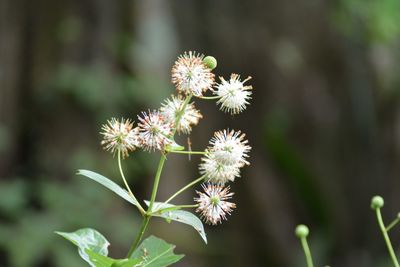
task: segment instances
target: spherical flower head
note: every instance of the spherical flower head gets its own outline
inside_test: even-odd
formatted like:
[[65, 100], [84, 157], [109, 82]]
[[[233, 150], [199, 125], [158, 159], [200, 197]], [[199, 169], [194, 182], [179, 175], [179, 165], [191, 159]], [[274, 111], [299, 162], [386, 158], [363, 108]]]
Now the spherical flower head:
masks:
[[237, 206], [233, 203], [225, 201], [231, 199], [234, 193], [228, 191], [230, 190], [229, 186], [224, 188], [222, 185], [218, 184], [206, 183], [208, 184], [202, 184], [203, 192], [196, 191], [199, 197], [194, 199], [200, 206], [196, 209], [196, 212], [200, 213], [201, 218], [208, 224], [216, 225], [222, 221], [222, 219], [226, 220], [226, 214], [230, 215], [232, 210]]
[[[185, 108], [178, 124], [176, 127], [178, 133], [190, 134], [193, 125], [197, 125], [202, 116], [199, 110], [196, 109], [193, 103], [188, 103]], [[160, 109], [161, 114], [165, 117], [165, 119], [173, 124], [175, 124], [178, 115], [182, 110], [185, 100], [181, 95], [176, 96], [172, 95], [170, 99], [166, 99], [165, 101]]]
[[375, 210], [383, 207], [384, 205], [384, 200], [381, 196], [378, 195], [374, 196], [371, 200], [371, 208]]
[[220, 110], [227, 112], [233, 115], [237, 114], [245, 110], [251, 98], [252, 91], [252, 86], [245, 86], [244, 83], [252, 78], [249, 77], [242, 81], [240, 81], [240, 76], [236, 74], [231, 74], [230, 80], [226, 81], [223, 77], [220, 77], [221, 83], [217, 85], [216, 89], [212, 91], [216, 95], [220, 97], [216, 104], [220, 104]]
[[172, 133], [172, 124], [165, 119], [160, 113], [159, 111], [149, 111], [148, 114], [146, 112], [142, 112], [142, 117], [138, 116], [139, 121], [138, 125], [139, 129], [139, 134], [141, 145], [144, 150], [151, 151], [159, 150], [164, 151], [165, 146], [173, 143], [170, 137]]
[[216, 68], [217, 66], [217, 61], [215, 57], [211, 56], [207, 56], [203, 59], [203, 63], [212, 70]]
[[295, 233], [298, 238], [306, 238], [308, 236], [309, 232], [309, 228], [305, 225], [301, 224], [302, 225], [298, 225], [295, 230]]
[[250, 164], [246, 159], [251, 148], [248, 144], [248, 140], [245, 139], [245, 134], [240, 133], [242, 131], [226, 130], [216, 132], [210, 142], [211, 147], [209, 149], [214, 155], [215, 160], [222, 164], [229, 165], [237, 165], [241, 167]]
[[140, 146], [139, 137], [139, 133], [138, 128], [133, 128], [133, 122], [128, 119], [124, 120], [123, 117], [120, 121], [114, 118], [107, 121], [107, 123], [102, 126], [100, 134], [103, 135], [103, 139], [100, 144], [103, 145], [104, 149], [110, 151], [114, 154], [120, 151], [123, 158], [127, 157], [130, 151], [136, 150], [136, 147]]
[[187, 94], [192, 94], [195, 96], [202, 96], [204, 92], [211, 88], [214, 83], [214, 75], [211, 70], [203, 61], [204, 56], [196, 53], [196, 52], [189, 51], [178, 57], [178, 59], [172, 68], [172, 82], [176, 87], [178, 91]]
[[209, 152], [201, 159], [202, 161], [199, 166], [199, 172], [206, 177], [204, 178], [210, 182], [224, 184], [230, 181], [234, 181], [236, 177], [240, 177], [240, 165], [237, 164], [233, 165], [228, 165], [224, 164], [217, 160], [214, 153], [210, 151], [206, 151]]

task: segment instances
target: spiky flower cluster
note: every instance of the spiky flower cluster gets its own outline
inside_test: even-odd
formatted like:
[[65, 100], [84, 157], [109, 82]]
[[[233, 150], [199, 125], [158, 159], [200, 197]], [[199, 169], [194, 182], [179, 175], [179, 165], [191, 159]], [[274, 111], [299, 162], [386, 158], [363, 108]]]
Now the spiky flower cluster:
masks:
[[[184, 107], [185, 99], [180, 95], [176, 96], [172, 95], [170, 99], [166, 99], [160, 108], [160, 112], [170, 123], [174, 124], [176, 119], [180, 112], [182, 112], [182, 116], [180, 120], [176, 126], [178, 133], [190, 134], [192, 129], [192, 125], [197, 125], [199, 121], [202, 117], [200, 111], [195, 108], [194, 103], [189, 103]], [[183, 106], [185, 110], [182, 110]]]
[[250, 164], [246, 159], [251, 148], [248, 144], [247, 146], [248, 141], [244, 139], [246, 136], [239, 131], [230, 130], [223, 130], [215, 133], [213, 138], [210, 141], [210, 146], [208, 147], [206, 156], [202, 158], [202, 162], [199, 167], [201, 174], [205, 175], [207, 180], [216, 183], [224, 184], [230, 181], [234, 181], [236, 177], [240, 177], [240, 168]]
[[244, 83], [252, 78], [249, 77], [242, 81], [240, 81], [240, 76], [237, 74], [231, 74], [230, 80], [226, 81], [223, 77], [220, 77], [221, 83], [217, 85], [215, 90], [212, 90], [214, 94], [220, 97], [216, 104], [220, 104], [220, 108], [222, 111], [230, 113], [232, 115], [237, 114], [241, 112], [246, 109], [246, 105], [248, 105], [251, 98], [252, 91], [252, 86], [245, 86]]
[[138, 147], [140, 147], [140, 143], [138, 133], [138, 128], [133, 128], [133, 123], [131, 120], [122, 118], [120, 121], [115, 118], [110, 119], [112, 120], [107, 121], [107, 124], [103, 125], [101, 134], [103, 135], [103, 139], [101, 143], [104, 147], [105, 150], [109, 150], [114, 154], [120, 151], [120, 152], [124, 158], [128, 156], [129, 152], [134, 150]]
[[229, 186], [225, 188], [217, 184], [208, 183], [202, 185], [204, 192], [195, 191], [198, 193], [199, 197], [194, 199], [199, 205], [196, 211], [200, 213], [201, 217], [205, 222], [210, 224], [215, 225], [219, 223], [224, 219], [226, 220], [226, 214], [230, 215], [231, 211], [236, 207], [235, 203], [228, 202], [227, 200], [231, 199], [234, 193], [228, 191], [230, 190]]
[[142, 116], [138, 116], [140, 123], [138, 123], [139, 133], [139, 137], [142, 146], [144, 150], [150, 151], [159, 150], [163, 150], [165, 146], [172, 143], [170, 136], [172, 132], [172, 123], [168, 122], [165, 117], [161, 115], [159, 111], [156, 110], [151, 112], [149, 110], [148, 115], [146, 112], [142, 112]]
[[[222, 111], [235, 115], [246, 109], [252, 94], [252, 86], [243, 84], [251, 78], [249, 77], [241, 81], [239, 75], [233, 73], [228, 81], [220, 76], [220, 84], [215, 84], [213, 70], [217, 64], [216, 59], [210, 56], [205, 57], [201, 54], [189, 51], [178, 57], [172, 68], [172, 82], [175, 86], [178, 93], [163, 101], [159, 109], [142, 113], [138, 117], [137, 127], [133, 129], [133, 122], [129, 120], [120, 120], [112, 119], [102, 127], [103, 142], [101, 142], [105, 149], [114, 153], [118, 152], [125, 158], [132, 151], [139, 147], [148, 152], [159, 150], [164, 154], [179, 152], [174, 150], [181, 146], [175, 144], [174, 137], [175, 133], [190, 134], [193, 126], [197, 125], [202, 116], [191, 101], [194, 96], [200, 99], [217, 99], [217, 103]], [[206, 183], [202, 185], [204, 192], [197, 192], [198, 196], [195, 200], [198, 204], [197, 211], [208, 224], [218, 224], [235, 208], [235, 204], [227, 201], [234, 195], [229, 192], [229, 186], [225, 187], [228, 182], [233, 182], [235, 178], [240, 177], [240, 169], [249, 163], [247, 159], [251, 148], [242, 131], [225, 130], [215, 132], [204, 152], [196, 152], [204, 155], [199, 166], [199, 170]], [[208, 91], [212, 92], [213, 96], [202, 96]], [[179, 151], [189, 154], [193, 153], [189, 151]]]
[[203, 61], [204, 55], [190, 51], [187, 53], [185, 53], [179, 57], [172, 68], [172, 82], [180, 93], [188, 94], [192, 94], [195, 96], [202, 96], [204, 92], [205, 92], [213, 87], [215, 75], [211, 71], [211, 70]]

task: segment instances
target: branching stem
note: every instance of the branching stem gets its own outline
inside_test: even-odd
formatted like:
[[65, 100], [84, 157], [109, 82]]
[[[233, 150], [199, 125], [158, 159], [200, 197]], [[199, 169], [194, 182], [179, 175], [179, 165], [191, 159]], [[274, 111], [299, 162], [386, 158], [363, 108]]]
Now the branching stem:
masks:
[[379, 226], [381, 230], [390, 255], [392, 260], [395, 267], [400, 267], [396, 256], [394, 251], [388, 234], [383, 221], [381, 213], [380, 208], [376, 208], [376, 214]]
[[178, 154], [182, 154], [197, 155], [204, 155], [208, 153], [204, 151], [182, 151], [174, 150], [170, 150], [167, 152]]
[[[127, 258], [130, 258], [138, 246], [146, 230], [150, 220], [152, 216], [151, 214], [156, 197], [163, 167], [166, 160], [167, 151], [162, 152], [155, 177], [149, 206], [146, 212], [142, 213], [143, 219], [140, 229], [135, 239], [135, 240], [131, 246], [127, 255]], [[177, 114], [175, 122], [175, 126], [170, 137], [172, 141], [177, 130], [177, 125], [179, 124], [180, 120], [183, 115], [187, 105], [192, 97], [192, 93], [186, 97], [186, 98], [180, 110]]]
[[164, 202], [166, 204], [170, 202], [172, 200], [177, 196], [183, 192], [187, 189], [196, 184], [204, 180], [205, 179], [205, 175], [204, 175], [200, 177], [183, 187], [175, 193]]
[[123, 171], [122, 169], [121, 158], [121, 151], [118, 151], [118, 164], [120, 173], [126, 188], [128, 191], [131, 197], [137, 202], [139, 206], [138, 207], [139, 210], [142, 215], [145, 214], [145, 210], [143, 208], [137, 200], [129, 186], [129, 184], [128, 184]]

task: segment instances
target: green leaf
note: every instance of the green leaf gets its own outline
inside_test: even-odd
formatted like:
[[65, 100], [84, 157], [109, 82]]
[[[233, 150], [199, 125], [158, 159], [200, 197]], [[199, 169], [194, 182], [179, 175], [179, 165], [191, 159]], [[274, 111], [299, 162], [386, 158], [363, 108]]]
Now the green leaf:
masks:
[[100, 267], [110, 267], [114, 265], [115, 260], [101, 254], [96, 253], [90, 250], [91, 249], [86, 249], [85, 251], [89, 258], [91, 263], [95, 265], [93, 266]]
[[[182, 210], [177, 210], [180, 208], [176, 206], [171, 204], [167, 204], [160, 202], [154, 202], [153, 206], [153, 210], [155, 211], [163, 209], [169, 209], [166, 211], [161, 212], [163, 213], [156, 213], [158, 212], [153, 213], [153, 216], [156, 216], [164, 218], [168, 221], [172, 220], [186, 224], [192, 226], [200, 235], [206, 244], [207, 244], [207, 240], [202, 221], [195, 215], [190, 212]], [[145, 201], [146, 205], [149, 205], [149, 201]], [[174, 210], [169, 210], [171, 209], [176, 209]]]
[[114, 182], [107, 178], [97, 173], [87, 170], [78, 170], [78, 175], [82, 175], [87, 177], [97, 182], [106, 187], [118, 195], [132, 204], [138, 207], [140, 206], [138, 202], [124, 189], [122, 188]]
[[132, 255], [132, 258], [139, 258], [143, 260], [139, 267], [163, 267], [168, 266], [180, 260], [185, 255], [180, 255], [174, 254], [173, 250], [174, 250], [175, 246], [171, 244], [166, 243], [165, 241], [154, 236], [150, 236], [142, 242], [140, 246], [136, 249]]
[[113, 259], [94, 252], [88, 249], [86, 251], [87, 255], [88, 254], [91, 261], [97, 267], [132, 267], [139, 266], [142, 261], [141, 259]]
[[180, 145], [173, 140], [173, 143], [166, 146], [166, 150], [171, 151], [181, 151], [185, 149], [185, 147]]
[[110, 266], [113, 267], [141, 267], [142, 265], [143, 260], [141, 259], [125, 259], [121, 260], [117, 260]]
[[103, 256], [108, 256], [108, 247], [110, 244], [104, 236], [97, 231], [93, 229], [87, 228], [83, 228], [85, 229], [80, 229], [74, 232], [69, 233], [63, 232], [55, 232], [71, 242], [78, 247], [78, 251], [80, 256], [93, 267], [103, 266], [105, 265], [97, 265], [92, 261], [87, 253], [87, 249], [88, 250]]

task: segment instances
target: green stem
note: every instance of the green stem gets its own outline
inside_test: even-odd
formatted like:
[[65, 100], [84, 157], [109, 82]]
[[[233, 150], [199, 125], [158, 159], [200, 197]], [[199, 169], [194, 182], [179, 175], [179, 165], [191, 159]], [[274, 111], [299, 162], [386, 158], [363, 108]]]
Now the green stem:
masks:
[[144, 215], [142, 223], [139, 231], [137, 236], [135, 240], [132, 244], [127, 255], [128, 260], [129, 259], [138, 246], [144, 234], [148, 224], [151, 216], [147, 215]]
[[400, 222], [400, 218], [396, 218], [396, 219], [392, 221], [389, 225], [389, 226], [386, 227], [386, 232], [388, 232], [395, 226]]
[[183, 151], [173, 150], [169, 150], [167, 151], [171, 153], [182, 154], [197, 155], [204, 155], [208, 153], [204, 151]]
[[395, 267], [400, 267], [396, 256], [394, 251], [389, 237], [383, 221], [381, 213], [380, 208], [376, 208], [376, 214], [379, 226], [381, 230], [388, 249], [390, 255], [392, 260]]
[[175, 121], [175, 126], [172, 133], [171, 138], [172, 140], [177, 130], [180, 120], [183, 115], [186, 108], [186, 107], [190, 101], [192, 97], [192, 94], [189, 94], [186, 98], [183, 104], [182, 105], [181, 110], [177, 113]]
[[313, 267], [313, 263], [310, 249], [308, 245], [307, 239], [306, 237], [302, 237], [300, 238], [301, 242], [304, 252], [306, 258], [307, 266], [309, 267]]
[[183, 192], [187, 189], [196, 184], [204, 180], [206, 176], [204, 175], [202, 176], [188, 184], [179, 190], [175, 193], [163, 203], [166, 204], [168, 203], [177, 196]]
[[159, 162], [158, 167], [155, 178], [152, 191], [148, 212], [151, 212], [156, 196], [161, 175], [162, 170], [166, 159], [166, 155], [164, 154], [162, 154]]
[[194, 204], [190, 205], [178, 205], [170, 207], [160, 209], [150, 213], [152, 215], [156, 214], [160, 214], [164, 213], [168, 211], [178, 210], [179, 209], [190, 208], [194, 208], [199, 207], [199, 204]]
[[[139, 232], [129, 251], [127, 256], [128, 258], [131, 256], [138, 246], [146, 230], [151, 217], [151, 213], [157, 193], [161, 175], [164, 164], [166, 160], [166, 153], [169, 151], [165, 151], [165, 154], [162, 153], [158, 166], [156, 174], [154, 181], [151, 197], [149, 206], [147, 210], [143, 215], [143, 219], [141, 227]], [[172, 140], [177, 130], [177, 126], [180, 120], [184, 113], [184, 111], [192, 96], [190, 93], [186, 98], [181, 108], [176, 117], [175, 123], [175, 127], [170, 137]]]
[[207, 96], [209, 97], [205, 96], [200, 96], [197, 98], [208, 100], [212, 100], [222, 98], [219, 96]]
[[145, 212], [143, 208], [138, 201], [131, 190], [128, 184], [123, 171], [122, 169], [121, 158], [121, 151], [118, 151], [118, 164], [120, 173], [126, 188], [128, 191], [130, 195], [138, 204], [139, 205], [138, 208], [141, 214], [143, 215]]

